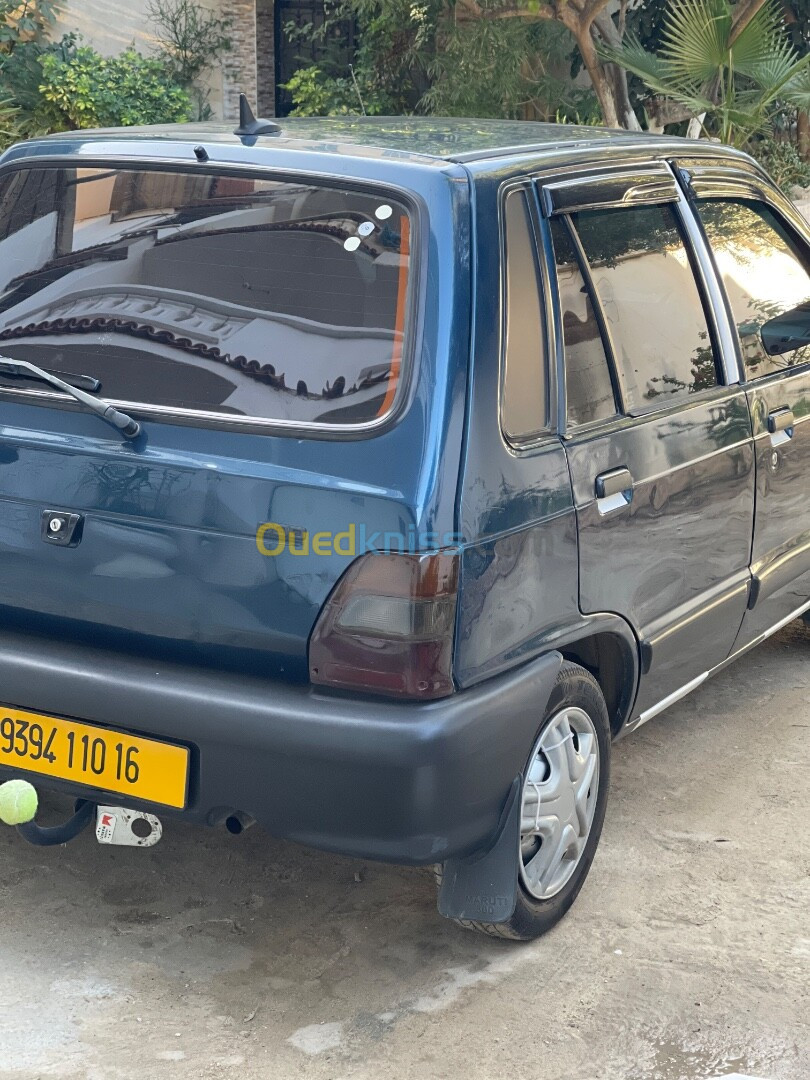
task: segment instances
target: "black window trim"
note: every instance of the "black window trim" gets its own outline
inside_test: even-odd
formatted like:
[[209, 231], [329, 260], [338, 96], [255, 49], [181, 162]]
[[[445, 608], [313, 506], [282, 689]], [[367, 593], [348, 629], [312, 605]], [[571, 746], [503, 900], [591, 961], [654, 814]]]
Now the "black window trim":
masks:
[[[418, 194], [395, 183], [312, 171], [297, 172], [265, 165], [233, 164], [214, 161], [198, 164], [188, 159], [117, 155], [113, 158], [56, 154], [46, 158], [18, 158], [0, 168], [0, 181], [13, 172], [37, 169], [99, 169], [103, 171], [139, 170], [151, 172], [184, 173], [296, 183], [312, 182], [319, 186], [367, 194], [379, 191], [381, 197], [394, 197], [406, 207], [410, 216], [410, 259], [404, 342], [399, 377], [393, 401], [385, 415], [366, 422], [342, 424], [280, 420], [158, 405], [124, 399], [109, 399], [110, 403], [142, 419], [198, 428], [224, 430], [234, 432], [344, 441], [374, 437], [392, 427], [406, 410], [415, 392], [415, 359], [420, 353], [424, 327], [420, 300], [425, 294], [427, 259], [425, 254], [427, 206]], [[0, 386], [0, 401], [7, 398], [43, 406], [80, 412], [83, 408], [69, 396], [53, 391]]]
[[717, 201], [744, 200], [762, 203], [776, 214], [806, 250], [808, 275], [810, 275], [810, 225], [796, 208], [770, 180], [752, 168], [750, 172], [718, 163], [690, 165], [681, 160], [679, 172], [696, 225], [700, 232], [720, 290], [733, 338], [740, 381], [743, 385], [750, 386], [770, 378], [780, 378], [810, 369], [810, 359], [792, 367], [759, 376], [752, 376], [745, 365], [740, 338], [727, 290], [697, 207], [697, 201]]
[[[498, 216], [500, 279], [499, 371], [498, 386], [498, 419], [500, 432], [507, 445], [514, 451], [530, 450], [543, 443], [560, 430], [560, 392], [556, 362], [557, 348], [550, 312], [550, 272], [543, 242], [542, 221], [537, 203], [537, 194], [530, 177], [517, 177], [501, 185], [498, 194]], [[522, 437], [509, 434], [504, 425], [504, 397], [506, 370], [506, 333], [508, 312], [507, 289], [506, 227], [505, 210], [509, 195], [521, 191], [525, 196], [532, 227], [533, 250], [538, 280], [540, 284], [539, 297], [543, 330], [539, 344], [541, 348], [541, 366], [545, 371], [546, 382], [547, 414], [545, 421], [537, 430]]]
[[[690, 200], [682, 189], [678, 172], [672, 161], [658, 161], [565, 176], [563, 180], [554, 176], [534, 176], [534, 182], [539, 191], [546, 233], [548, 218], [563, 216], [575, 241], [575, 247], [580, 259], [580, 269], [588, 289], [600, 329], [604, 326], [603, 343], [620, 411], [619, 415], [581, 425], [569, 425], [567, 421], [567, 400], [562, 401], [560, 432], [568, 439], [663, 414], [702, 400], [740, 383], [738, 340], [726, 306], [721, 314], [716, 307], [718, 299], [725, 298], [725, 291], [718, 279], [715, 263]], [[615, 349], [601, 301], [596, 291], [588, 262], [570, 218], [571, 213], [586, 210], [630, 209], [646, 206], [672, 206], [698, 291], [714, 352], [718, 380], [717, 385], [691, 394], [672, 402], [655, 402], [644, 409], [626, 410]], [[578, 203], [575, 210], [558, 210], [546, 192], [558, 190], [563, 183], [570, 192], [578, 188], [592, 192], [592, 201]], [[553, 271], [553, 299], [552, 316], [558, 328], [556, 336], [561, 384], [565, 390], [565, 362], [555, 267]], [[622, 179], [633, 186], [633, 198], [616, 202], [616, 187], [614, 182], [607, 188], [600, 184], [601, 178], [612, 182]], [[671, 179], [676, 197], [662, 199], [660, 179], [665, 173]], [[653, 182], [643, 191], [639, 179], [648, 174]]]
[[677, 203], [680, 199], [680, 193], [675, 176], [666, 162], [660, 161], [633, 165], [626, 164], [593, 172], [585, 172], [539, 181], [543, 211], [546, 217], [571, 214], [583, 210], [610, 209]]

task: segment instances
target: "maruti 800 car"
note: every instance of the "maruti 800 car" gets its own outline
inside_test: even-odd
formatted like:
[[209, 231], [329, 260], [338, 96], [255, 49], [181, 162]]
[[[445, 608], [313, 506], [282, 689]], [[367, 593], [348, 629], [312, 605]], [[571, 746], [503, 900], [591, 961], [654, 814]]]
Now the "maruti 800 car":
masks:
[[353, 856], [437, 868], [440, 913], [492, 935], [530, 940], [551, 927], [573, 903], [593, 860], [606, 812], [612, 740], [637, 728], [810, 607], [810, 235], [803, 220], [751, 158], [715, 144], [534, 123], [355, 118], [260, 122], [244, 109], [243, 125], [66, 133], [15, 146], [0, 159], [0, 772], [75, 796], [79, 815], [106, 806], [104, 822], [182, 818], [237, 831], [255, 820], [273, 835]]

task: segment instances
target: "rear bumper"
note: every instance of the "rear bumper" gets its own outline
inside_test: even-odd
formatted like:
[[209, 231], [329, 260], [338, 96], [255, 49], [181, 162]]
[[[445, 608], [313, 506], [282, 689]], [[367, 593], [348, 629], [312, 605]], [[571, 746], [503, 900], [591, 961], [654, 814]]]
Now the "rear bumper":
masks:
[[[562, 659], [555, 653], [443, 701], [416, 704], [363, 700], [255, 678], [147, 660], [69, 643], [0, 633], [0, 699], [8, 705], [78, 719], [186, 745], [192, 749], [188, 808], [181, 812], [134, 803], [168, 818], [175, 816], [214, 825], [237, 811], [250, 815], [274, 835], [329, 850], [392, 862], [428, 864], [481, 849], [495, 836], [510, 786], [528, 756]], [[122, 796], [31, 776], [36, 785], [116, 804]], [[0, 767], [0, 780], [14, 774]]]

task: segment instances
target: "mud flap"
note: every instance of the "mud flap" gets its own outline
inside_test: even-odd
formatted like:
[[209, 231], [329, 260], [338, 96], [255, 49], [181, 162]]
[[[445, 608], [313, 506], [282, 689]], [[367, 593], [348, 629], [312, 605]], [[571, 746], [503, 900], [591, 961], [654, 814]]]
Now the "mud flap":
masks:
[[442, 882], [438, 900], [439, 913], [445, 917], [497, 924], [507, 922], [514, 913], [517, 901], [519, 868], [518, 864], [520, 832], [520, 792], [523, 779], [519, 776], [514, 779], [501, 819], [502, 823], [495, 843], [488, 851], [460, 859], [451, 859], [444, 864]]

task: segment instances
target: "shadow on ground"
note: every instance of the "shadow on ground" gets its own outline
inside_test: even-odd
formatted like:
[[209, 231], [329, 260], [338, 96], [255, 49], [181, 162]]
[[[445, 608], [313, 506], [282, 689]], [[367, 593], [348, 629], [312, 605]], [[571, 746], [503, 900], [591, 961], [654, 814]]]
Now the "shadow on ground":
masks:
[[236, 839], [223, 832], [169, 824], [163, 843], [148, 851], [99, 848], [89, 832], [64, 849], [28, 848], [10, 829], [1, 833], [0, 1076], [23, 1080], [49, 1076], [113, 1080], [147, 1077], [398, 1077], [531, 1077], [535, 1080], [696, 1080], [736, 1072], [774, 1080], [805, 1080], [810, 1073], [810, 904], [807, 806], [810, 799], [810, 631], [796, 624], [614, 749], [614, 785], [604, 838], [589, 882], [570, 917], [548, 937], [527, 948], [481, 939], [439, 919], [430, 874], [329, 856], [274, 840], [256, 828]]

